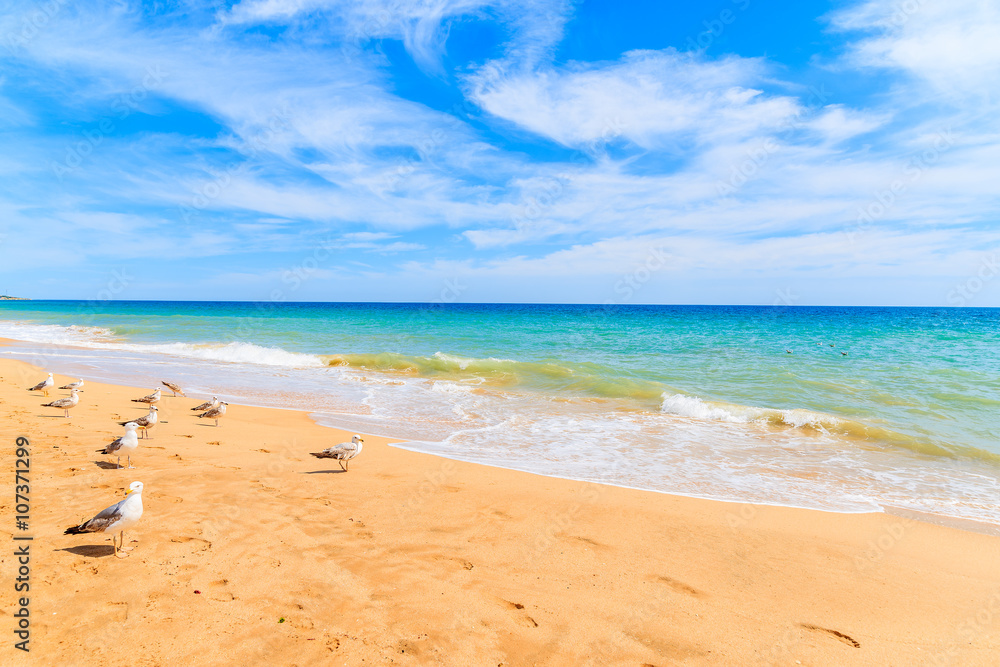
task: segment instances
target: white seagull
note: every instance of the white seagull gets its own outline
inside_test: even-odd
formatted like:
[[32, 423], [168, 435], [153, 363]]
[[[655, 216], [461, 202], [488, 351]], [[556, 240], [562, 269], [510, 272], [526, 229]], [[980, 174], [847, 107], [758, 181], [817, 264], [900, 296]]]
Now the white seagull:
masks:
[[161, 381], [161, 385], [162, 384], [172, 391], [175, 397], [179, 395], [182, 397], [186, 397], [183, 391], [178, 385], [167, 381]]
[[218, 406], [210, 409], [197, 416], [200, 418], [209, 418], [215, 420], [215, 426], [218, 427], [220, 418], [226, 414], [226, 406], [229, 404], [225, 402], [219, 402]]
[[126, 433], [107, 445], [104, 449], [98, 450], [98, 453], [109, 455], [117, 455], [117, 467], [121, 469], [120, 460], [121, 453], [126, 453], [127, 457], [127, 468], [135, 468], [131, 465], [130, 454], [138, 447], [138, 438], [136, 434], [138, 426], [135, 422], [129, 422], [125, 425]]
[[51, 407], [65, 410], [65, 418], [69, 418], [69, 410], [74, 407], [79, 403], [78, 390], [75, 388], [71, 390], [71, 395], [65, 398], [61, 398], [46, 404], [42, 404], [43, 407]]
[[150, 405], [148, 414], [137, 419], [128, 420], [118, 423], [123, 426], [133, 421], [143, 432], [145, 438], [147, 431], [158, 423], [158, 407]]
[[155, 404], [159, 402], [161, 398], [161, 390], [157, 387], [152, 393], [139, 399], [132, 399], [132, 402], [138, 402], [142, 403]]
[[82, 389], [85, 383], [82, 378], [77, 381], [65, 385], [58, 388], [62, 389]]
[[310, 453], [317, 458], [330, 458], [337, 459], [342, 469], [347, 471], [349, 467], [349, 461], [360, 454], [363, 448], [363, 440], [360, 435], [354, 435], [351, 442], [339, 444], [317, 453]]
[[47, 378], [41, 382], [40, 382], [31, 388], [27, 389], [30, 391], [42, 391], [46, 397], [49, 395], [49, 389], [54, 385], [53, 374], [49, 373]]
[[[112, 532], [114, 555], [120, 558], [125, 558], [128, 554], [119, 554], [119, 550], [124, 551], [124, 530], [135, 525], [142, 516], [143, 508], [141, 497], [143, 486], [142, 482], [136, 481], [131, 483], [124, 499], [103, 510], [91, 519], [77, 526], [71, 527], [65, 530], [64, 534], [72, 535], [99, 532]], [[115, 542], [114, 532], [120, 531], [119, 538], [121, 545]]]
[[213, 396], [211, 401], [207, 401], [195, 407], [191, 408], [192, 411], [204, 411], [213, 409], [219, 406], [219, 401], [217, 397]]

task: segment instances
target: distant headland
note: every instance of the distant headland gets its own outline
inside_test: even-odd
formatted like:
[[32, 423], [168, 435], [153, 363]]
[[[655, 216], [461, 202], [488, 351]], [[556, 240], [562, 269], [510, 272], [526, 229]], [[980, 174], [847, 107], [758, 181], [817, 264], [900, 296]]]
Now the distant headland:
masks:
[[6, 295], [0, 295], [0, 300], [30, 300], [29, 298], [19, 297], [10, 296]]

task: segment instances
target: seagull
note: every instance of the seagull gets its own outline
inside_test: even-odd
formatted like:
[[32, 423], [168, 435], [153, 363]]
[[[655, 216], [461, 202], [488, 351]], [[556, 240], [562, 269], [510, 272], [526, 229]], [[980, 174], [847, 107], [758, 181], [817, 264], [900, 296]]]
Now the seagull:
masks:
[[135, 422], [129, 422], [125, 425], [126, 433], [109, 444], [104, 449], [98, 450], [98, 453], [109, 455], [118, 455], [117, 467], [121, 469], [120, 460], [121, 453], [127, 453], [127, 468], [133, 468], [130, 459], [130, 453], [136, 449], [138, 445], [138, 439], [136, 433], [138, 426]]
[[201, 411], [210, 410], [215, 408], [219, 406], [219, 401], [217, 397], [213, 396], [211, 401], [207, 401], [195, 407], [191, 408], [192, 411]]
[[337, 459], [342, 469], [347, 471], [349, 467], [349, 461], [361, 453], [363, 446], [363, 440], [360, 435], [354, 435], [351, 442], [339, 444], [317, 453], [310, 454], [318, 458], [330, 458]]
[[[136, 481], [131, 483], [124, 499], [103, 510], [91, 519], [77, 526], [67, 528], [64, 533], [70, 535], [99, 532], [112, 532], [115, 557], [126, 558], [128, 553], [119, 554], [119, 550], [124, 551], [124, 530], [135, 525], [143, 514], [141, 495], [144, 486], [142, 482]], [[120, 531], [119, 538], [121, 545], [115, 542], [114, 531]]]
[[219, 419], [226, 414], [226, 406], [229, 404], [225, 402], [219, 402], [218, 406], [210, 409], [197, 416], [200, 418], [210, 418], [215, 420], [215, 425], [219, 426]]
[[84, 381], [82, 378], [77, 381], [60, 387], [58, 388], [62, 389], [81, 389], [84, 385]]
[[66, 418], [69, 418], [69, 410], [77, 405], [79, 401], [78, 390], [75, 388], [71, 390], [71, 395], [65, 398], [61, 398], [46, 404], [42, 404], [43, 407], [50, 407], [64, 409]]
[[139, 399], [132, 399], [132, 402], [148, 403], [152, 405], [157, 403], [161, 398], [161, 391], [158, 387], [152, 393]]
[[172, 391], [175, 397], [179, 395], [185, 397], [183, 390], [177, 385], [173, 383], [166, 381], [161, 381], [161, 385], [162, 384]]
[[848, 352], [844, 351], [840, 353], [843, 355], [841, 356], [848, 356]]
[[151, 405], [148, 414], [137, 419], [129, 420], [118, 423], [123, 426], [133, 421], [141, 430], [142, 428], [145, 437], [149, 429], [150, 429], [158, 423], [157, 408]]
[[791, 354], [793, 353], [793, 351], [789, 349], [786, 349], [786, 353]]
[[47, 378], [33, 387], [28, 389], [30, 391], [40, 391], [44, 392], [45, 397], [49, 395], [49, 389], [54, 385], [53, 374], [49, 373]]

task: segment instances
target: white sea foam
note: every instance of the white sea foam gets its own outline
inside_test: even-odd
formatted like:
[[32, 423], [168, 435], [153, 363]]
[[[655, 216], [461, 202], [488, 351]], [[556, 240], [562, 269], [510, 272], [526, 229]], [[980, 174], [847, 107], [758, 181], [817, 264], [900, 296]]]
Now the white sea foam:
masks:
[[281, 348], [261, 346], [249, 343], [234, 342], [220, 345], [179, 343], [140, 345], [133, 344], [117, 346], [117, 348], [137, 352], [153, 352], [206, 360], [233, 363], [246, 363], [270, 366], [301, 367], [320, 367], [324, 365], [318, 356], [287, 351]]
[[834, 416], [803, 409], [779, 410], [750, 406], [745, 406], [707, 402], [701, 398], [682, 394], [668, 394], [664, 392], [660, 412], [702, 420], [740, 423], [781, 424], [797, 428], [810, 428], [824, 433], [830, 429], [845, 425], [844, 421]]
[[751, 421], [744, 416], [737, 414], [733, 411], [720, 406], [708, 404], [700, 398], [679, 394], [668, 395], [664, 393], [661, 408], [662, 412], [681, 416], [714, 421], [739, 422]]
[[13, 322], [0, 322], [0, 336], [25, 341], [59, 345], [71, 345], [96, 349], [129, 351], [139, 353], [156, 353], [212, 361], [288, 367], [316, 367], [325, 365], [318, 356], [293, 352], [276, 347], [269, 347], [241, 342], [218, 344], [169, 343], [153, 344], [127, 343], [116, 339], [113, 331], [98, 327], [49, 325], [41, 325]]
[[79, 326], [44, 325], [0, 320], [0, 337], [56, 345], [79, 345], [91, 343], [105, 342], [115, 339], [112, 331], [101, 327]]

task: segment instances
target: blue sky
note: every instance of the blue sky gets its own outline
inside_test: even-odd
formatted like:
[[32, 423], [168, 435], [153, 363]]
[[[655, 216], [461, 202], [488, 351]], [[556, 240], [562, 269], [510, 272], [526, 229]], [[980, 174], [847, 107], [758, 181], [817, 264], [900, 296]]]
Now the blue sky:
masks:
[[240, 2], [0, 1], [0, 291], [37, 298], [579, 302], [602, 303], [849, 304], [1000, 306], [1000, 38], [1000, 6], [984, 0], [763, 3], [758, 0], [658, 2], [479, 0], [244, 0]]

